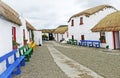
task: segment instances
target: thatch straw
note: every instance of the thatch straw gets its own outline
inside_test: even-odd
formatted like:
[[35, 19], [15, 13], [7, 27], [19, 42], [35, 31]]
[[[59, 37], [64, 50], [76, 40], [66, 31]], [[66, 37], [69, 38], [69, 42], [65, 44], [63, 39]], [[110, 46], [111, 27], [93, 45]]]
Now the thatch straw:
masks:
[[108, 31], [120, 31], [120, 11], [116, 11], [118, 12], [115, 12], [111, 14], [110, 14], [104, 18], [96, 25], [94, 25], [96, 26], [91, 29], [93, 32]]
[[70, 18], [76, 17], [83, 15], [87, 17], [88, 17], [93, 14], [95, 14], [95, 13], [100, 11], [104, 9], [105, 8], [112, 8], [116, 10], [118, 9], [116, 9], [112, 6], [108, 5], [99, 5], [101, 6], [97, 6], [86, 10], [76, 14], [71, 17], [70, 17], [69, 21], [68, 22], [72, 19]]
[[37, 30], [27, 21], [26, 20], [26, 25], [28, 29], [33, 30]]
[[63, 25], [59, 26], [59, 27], [55, 29], [54, 33], [59, 34], [57, 33], [61, 34], [64, 34], [67, 30], [68, 32], [68, 26], [66, 25]]
[[19, 18], [19, 14], [14, 10], [6, 4], [4, 2], [0, 1], [0, 15], [4, 16], [4, 17], [8, 20], [19, 25], [21, 25], [22, 24]]
[[53, 33], [55, 29], [43, 29], [38, 31], [42, 31], [42, 33]]

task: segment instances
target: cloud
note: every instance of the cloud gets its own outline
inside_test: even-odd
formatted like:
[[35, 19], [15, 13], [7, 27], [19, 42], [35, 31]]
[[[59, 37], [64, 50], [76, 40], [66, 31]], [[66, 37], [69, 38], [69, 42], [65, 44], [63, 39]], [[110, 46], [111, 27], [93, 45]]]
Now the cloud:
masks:
[[87, 9], [89, 8], [103, 4], [109, 4], [115, 6], [117, 8], [119, 8], [119, 4], [120, 4], [119, 0], [113, 0], [115, 1], [111, 0], [1, 0], [3, 1], [9, 5], [13, 8], [18, 12], [19, 12], [19, 14], [23, 16], [27, 19], [28, 19], [29, 22], [38, 29], [55, 28], [60, 25], [67, 24], [67, 22], [72, 15]]

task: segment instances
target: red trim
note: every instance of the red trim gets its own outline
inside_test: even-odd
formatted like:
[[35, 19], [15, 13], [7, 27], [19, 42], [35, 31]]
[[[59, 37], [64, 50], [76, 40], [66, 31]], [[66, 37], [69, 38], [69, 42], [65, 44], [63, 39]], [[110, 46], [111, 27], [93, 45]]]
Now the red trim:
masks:
[[115, 31], [113, 31], [113, 39], [114, 49], [116, 49], [116, 45], [115, 36]]
[[27, 43], [26, 39], [25, 41], [26, 38], [25, 33], [25, 29], [23, 29], [23, 41], [25, 46]]
[[12, 27], [12, 30], [13, 40], [16, 41], [16, 28], [14, 27]]
[[17, 49], [17, 45], [14, 45], [14, 44], [16, 41], [16, 28], [14, 27], [12, 27], [12, 41], [15, 41], [11, 43], [13, 43], [13, 50], [16, 49]]

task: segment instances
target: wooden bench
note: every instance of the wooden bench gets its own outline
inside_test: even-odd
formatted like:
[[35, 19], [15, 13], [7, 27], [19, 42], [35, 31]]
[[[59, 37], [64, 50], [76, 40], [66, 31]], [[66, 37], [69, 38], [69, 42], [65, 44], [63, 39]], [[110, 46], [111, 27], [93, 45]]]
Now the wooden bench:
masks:
[[82, 46], [86, 46], [91, 47], [100, 48], [100, 41], [94, 40], [80, 40], [79, 45]]
[[[24, 56], [21, 56], [17, 57], [16, 55], [18, 51], [16, 50], [14, 50], [6, 54], [1, 57], [0, 58], [0, 64], [2, 64], [2, 67], [5, 67], [5, 70], [4, 68], [1, 74], [0, 73], [0, 78], [12, 78], [12, 75], [17, 75], [21, 73], [20, 67], [23, 66], [25, 66], [25, 63]], [[11, 64], [10, 61], [13, 60], [13, 61]]]
[[26, 45], [23, 46], [19, 48], [19, 53], [20, 55], [24, 55], [25, 56], [25, 60], [26, 62], [30, 61], [31, 56], [33, 53], [33, 48], [30, 48]]

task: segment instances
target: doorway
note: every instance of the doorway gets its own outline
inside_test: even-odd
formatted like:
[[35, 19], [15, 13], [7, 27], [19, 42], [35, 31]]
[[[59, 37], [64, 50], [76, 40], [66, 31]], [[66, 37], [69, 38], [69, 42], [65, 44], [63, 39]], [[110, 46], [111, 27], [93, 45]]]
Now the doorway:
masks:
[[113, 31], [113, 39], [114, 49], [120, 49], [120, 42], [119, 35], [119, 31]]

